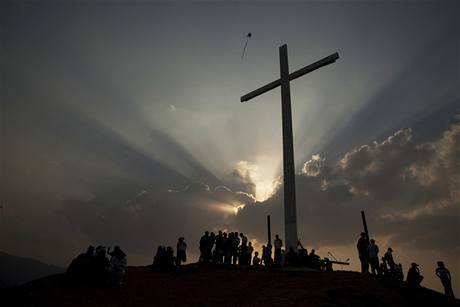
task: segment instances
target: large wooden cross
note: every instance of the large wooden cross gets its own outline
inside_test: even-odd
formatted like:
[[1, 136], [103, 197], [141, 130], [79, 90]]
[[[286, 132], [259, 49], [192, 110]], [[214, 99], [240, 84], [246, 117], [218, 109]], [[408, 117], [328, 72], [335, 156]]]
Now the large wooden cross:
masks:
[[290, 81], [300, 77], [322, 67], [335, 62], [339, 57], [337, 52], [316, 62], [302, 68], [290, 74], [289, 72], [287, 46], [286, 44], [279, 47], [280, 69], [280, 79], [272, 82], [241, 97], [241, 102], [245, 102], [277, 87], [281, 85], [282, 122], [283, 148], [283, 165], [284, 187], [285, 242], [286, 253], [291, 247], [296, 252], [298, 239], [297, 230], [296, 203], [295, 182], [295, 172], [293, 142], [291, 107], [290, 88]]

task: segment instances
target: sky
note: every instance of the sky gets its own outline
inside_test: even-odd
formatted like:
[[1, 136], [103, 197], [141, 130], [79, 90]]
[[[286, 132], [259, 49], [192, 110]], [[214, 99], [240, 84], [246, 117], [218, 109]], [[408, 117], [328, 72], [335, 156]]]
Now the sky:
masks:
[[[291, 82], [299, 238], [308, 249], [315, 248], [322, 257], [331, 253], [340, 260], [350, 258], [351, 265], [342, 269], [359, 270], [356, 242], [362, 229], [360, 211], [365, 210], [370, 233], [380, 248], [381, 256], [389, 246], [406, 273], [412, 261], [419, 263], [425, 279], [423, 285], [441, 291], [441, 284], [434, 275], [436, 261], [443, 260], [453, 274], [454, 289], [460, 293], [460, 16], [459, 1], [302, 1], [179, 1], [163, 2], [134, 1], [65, 2], [7, 1], [0, 4], [0, 94], [0, 201], [4, 211], [0, 219], [0, 250], [65, 267], [90, 244], [119, 245], [128, 253], [129, 265], [150, 264], [157, 245], [175, 245], [178, 236], [185, 236], [191, 261], [198, 255], [198, 239], [205, 230], [243, 231], [258, 249], [266, 240], [266, 215], [271, 214], [272, 232], [283, 236], [282, 146], [280, 92], [277, 88], [242, 105], [240, 96], [279, 78], [279, 46], [287, 44], [291, 72], [338, 51], [339, 61]], [[248, 31], [252, 33], [243, 58], [242, 53]]]

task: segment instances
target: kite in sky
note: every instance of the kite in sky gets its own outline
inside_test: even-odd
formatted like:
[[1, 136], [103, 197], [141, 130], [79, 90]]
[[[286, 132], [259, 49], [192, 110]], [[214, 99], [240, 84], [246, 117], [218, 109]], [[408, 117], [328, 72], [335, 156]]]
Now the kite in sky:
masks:
[[246, 37], [246, 41], [244, 46], [243, 51], [241, 58], [242, 60], [245, 54], [246, 48], [250, 39], [252, 35], [250, 32], [249, 32]]

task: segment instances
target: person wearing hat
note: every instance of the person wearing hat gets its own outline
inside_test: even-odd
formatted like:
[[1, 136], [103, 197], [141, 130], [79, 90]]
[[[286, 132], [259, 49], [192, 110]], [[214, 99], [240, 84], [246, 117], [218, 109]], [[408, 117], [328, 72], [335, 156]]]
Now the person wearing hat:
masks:
[[445, 294], [450, 297], [454, 298], [454, 295], [451, 282], [451, 276], [449, 270], [447, 269], [442, 261], [438, 261], [437, 264], [438, 266], [435, 271], [435, 274], [440, 278], [445, 291]]
[[420, 272], [419, 265], [413, 262], [412, 264], [411, 262], [411, 267], [408, 272], [406, 281], [409, 286], [416, 287], [420, 286], [421, 283], [424, 277], [420, 274]]

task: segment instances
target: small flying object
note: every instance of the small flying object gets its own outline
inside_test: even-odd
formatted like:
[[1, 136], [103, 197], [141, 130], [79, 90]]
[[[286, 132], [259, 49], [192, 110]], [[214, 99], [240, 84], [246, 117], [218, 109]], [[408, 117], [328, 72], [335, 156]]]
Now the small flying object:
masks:
[[250, 32], [249, 32], [246, 37], [246, 41], [244, 46], [241, 58], [242, 60], [245, 54], [246, 48], [251, 37], [252, 37], [252, 33]]

